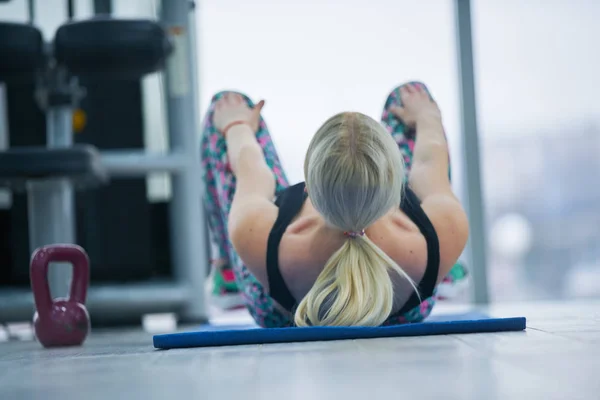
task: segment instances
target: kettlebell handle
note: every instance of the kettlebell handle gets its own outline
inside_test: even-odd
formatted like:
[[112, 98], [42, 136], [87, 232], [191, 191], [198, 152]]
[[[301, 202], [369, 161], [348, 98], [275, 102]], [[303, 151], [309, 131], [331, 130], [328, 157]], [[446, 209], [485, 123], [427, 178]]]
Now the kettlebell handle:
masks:
[[83, 304], [86, 302], [87, 289], [89, 282], [89, 259], [84, 249], [79, 246], [70, 244], [58, 244], [53, 245], [44, 246], [35, 250], [31, 257], [30, 270], [31, 285], [37, 310], [40, 317], [44, 315], [51, 310], [53, 301], [51, 295], [48, 280], [48, 270], [50, 262], [67, 262], [72, 264], [73, 268], [73, 275], [68, 300]]

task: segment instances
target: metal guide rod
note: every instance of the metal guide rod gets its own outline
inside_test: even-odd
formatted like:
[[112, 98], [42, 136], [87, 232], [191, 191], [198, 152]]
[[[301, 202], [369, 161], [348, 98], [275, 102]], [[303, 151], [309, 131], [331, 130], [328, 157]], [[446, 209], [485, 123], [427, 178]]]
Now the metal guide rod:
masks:
[[162, 0], [160, 19], [166, 28], [174, 45], [174, 51], [168, 61], [165, 73], [164, 84], [170, 149], [180, 154], [184, 159], [184, 168], [172, 176], [172, 196], [170, 208], [172, 246], [175, 278], [179, 281], [187, 283], [190, 289], [190, 301], [180, 317], [191, 320], [205, 320], [207, 316], [204, 293], [204, 285], [208, 260], [208, 250], [205, 245], [206, 241], [205, 220], [202, 208], [202, 191], [200, 153], [197, 133], [199, 129], [197, 115], [198, 111], [196, 89], [196, 70], [193, 47], [195, 43], [193, 24], [195, 20], [193, 3], [187, 0]]

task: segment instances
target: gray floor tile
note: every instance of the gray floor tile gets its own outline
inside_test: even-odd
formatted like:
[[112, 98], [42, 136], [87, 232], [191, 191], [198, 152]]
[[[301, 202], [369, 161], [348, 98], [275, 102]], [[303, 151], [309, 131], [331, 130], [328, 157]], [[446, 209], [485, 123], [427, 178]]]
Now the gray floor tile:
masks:
[[599, 301], [579, 304], [531, 304], [495, 306], [486, 311], [499, 316], [526, 315], [531, 327], [525, 332], [456, 335], [245, 346], [159, 351], [152, 348], [151, 335], [138, 331], [95, 332], [83, 347], [57, 350], [42, 349], [37, 342], [0, 342], [0, 399], [111, 399], [286, 399], [359, 399], [392, 398], [481, 400], [508, 399], [598, 399], [600, 384], [596, 374], [600, 369], [600, 334]]

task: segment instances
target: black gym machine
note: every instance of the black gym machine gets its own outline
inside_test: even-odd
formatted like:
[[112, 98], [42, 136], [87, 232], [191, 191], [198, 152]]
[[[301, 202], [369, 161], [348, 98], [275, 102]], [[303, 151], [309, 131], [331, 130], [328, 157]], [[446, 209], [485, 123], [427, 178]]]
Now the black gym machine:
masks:
[[[168, 89], [173, 80], [173, 70], [184, 73], [188, 82], [195, 82], [193, 60], [191, 19], [189, 14], [193, 9], [188, 0], [163, 1], [160, 21], [144, 20], [119, 20], [110, 17], [110, 1], [94, 1], [95, 11], [103, 14], [86, 20], [68, 22], [59, 27], [51, 44], [44, 43], [41, 33], [34, 25], [0, 22], [0, 81], [12, 85], [27, 84], [35, 88], [33, 95], [37, 104], [46, 113], [46, 146], [12, 147], [0, 154], [0, 185], [16, 193], [27, 193], [30, 250], [52, 243], [76, 243], [75, 192], [80, 193], [105, 186], [111, 176], [142, 176], [153, 171], [171, 172], [173, 181], [173, 195], [170, 215], [172, 240], [181, 242], [180, 233], [192, 234], [173, 249], [174, 279], [156, 284], [132, 284], [118, 288], [113, 286], [92, 287], [89, 296], [89, 311], [100, 320], [122, 319], [137, 320], [145, 312], [177, 312], [181, 319], [201, 320], [205, 318], [203, 287], [206, 258], [204, 251], [205, 237], [197, 176], [200, 160], [195, 141], [196, 97], [194, 89], [173, 91]], [[167, 68], [165, 80], [171, 154], [162, 156], [145, 154], [141, 151], [101, 151], [89, 144], [75, 144], [73, 138], [73, 112], [85, 97], [85, 88], [117, 82], [139, 81], [142, 77]], [[0, 290], [0, 322], [18, 319], [32, 312], [33, 302], [23, 291]], [[66, 293], [69, 284], [68, 269], [54, 268], [49, 280], [53, 294]], [[188, 41], [173, 40], [173, 32], [186, 32]], [[195, 215], [201, 228], [183, 226]], [[33, 1], [29, 1], [30, 21], [35, 19]], [[67, 1], [69, 17], [74, 15], [73, 1]]]

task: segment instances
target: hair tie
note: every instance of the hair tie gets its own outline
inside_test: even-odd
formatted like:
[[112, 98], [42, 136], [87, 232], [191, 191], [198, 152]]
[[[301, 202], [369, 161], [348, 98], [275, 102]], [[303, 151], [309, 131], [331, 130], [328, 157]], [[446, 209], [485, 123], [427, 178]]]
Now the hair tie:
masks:
[[344, 235], [350, 238], [355, 238], [359, 236], [364, 236], [365, 232], [366, 231], [363, 230], [359, 231], [350, 231], [344, 232]]

